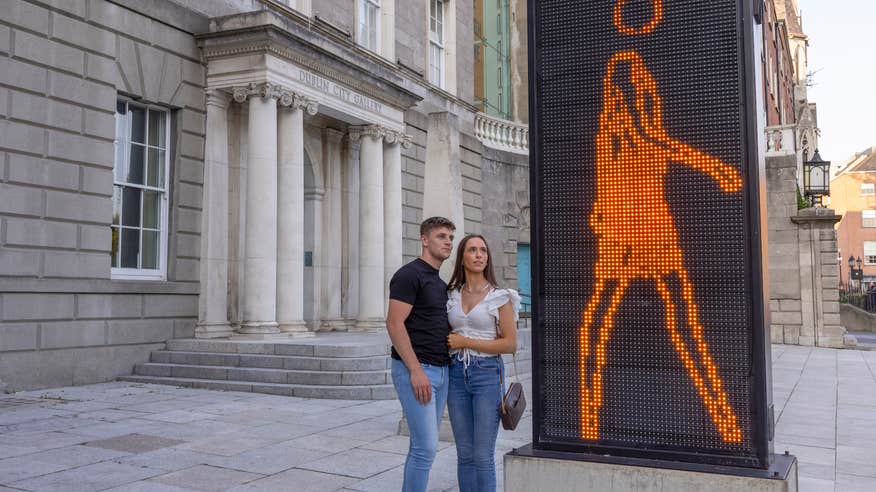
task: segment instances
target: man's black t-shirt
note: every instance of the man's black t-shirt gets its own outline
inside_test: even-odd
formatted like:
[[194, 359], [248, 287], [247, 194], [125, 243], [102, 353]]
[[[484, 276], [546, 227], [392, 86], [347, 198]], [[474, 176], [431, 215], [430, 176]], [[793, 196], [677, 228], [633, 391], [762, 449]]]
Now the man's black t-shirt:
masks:
[[[442, 366], [448, 365], [450, 361], [446, 340], [450, 330], [446, 309], [447, 299], [447, 285], [439, 276], [439, 271], [419, 257], [401, 268], [395, 273], [390, 283], [390, 298], [412, 305], [412, 310], [404, 322], [413, 349], [420, 363]], [[401, 359], [393, 346], [391, 354], [394, 359]]]

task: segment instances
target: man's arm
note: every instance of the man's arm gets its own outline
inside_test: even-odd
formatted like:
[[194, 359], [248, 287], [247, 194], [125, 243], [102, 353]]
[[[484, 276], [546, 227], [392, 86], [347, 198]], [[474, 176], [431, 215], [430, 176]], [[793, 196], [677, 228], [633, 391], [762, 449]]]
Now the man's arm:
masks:
[[404, 323], [412, 309], [413, 305], [394, 299], [390, 299], [386, 322], [389, 335], [393, 346], [407, 367], [411, 375], [410, 380], [416, 397], [419, 402], [425, 405], [431, 400], [431, 383], [422, 368], [414, 352]]

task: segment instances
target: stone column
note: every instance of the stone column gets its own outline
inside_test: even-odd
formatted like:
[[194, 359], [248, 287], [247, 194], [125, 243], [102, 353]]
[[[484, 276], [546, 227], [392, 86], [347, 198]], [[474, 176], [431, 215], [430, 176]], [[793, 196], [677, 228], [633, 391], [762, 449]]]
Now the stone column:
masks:
[[839, 348], [843, 347], [846, 340], [846, 329], [842, 326], [839, 313], [838, 290], [837, 246], [835, 224], [842, 218], [831, 209], [819, 207], [800, 210], [795, 214], [790, 220], [799, 226], [801, 295], [802, 324], [797, 344], [803, 345]]
[[385, 329], [384, 270], [383, 154], [383, 144], [384, 130], [375, 125], [350, 129], [351, 138], [361, 140], [360, 155], [360, 220], [359, 243], [360, 254], [359, 263], [359, 307], [355, 331], [380, 331]]
[[231, 336], [232, 332], [227, 313], [228, 249], [228, 120], [227, 113], [230, 97], [227, 93], [209, 88], [206, 92], [207, 112], [203, 195], [203, 209], [201, 219], [201, 251], [200, 274], [199, 320], [194, 332], [197, 338], [215, 338]]
[[342, 257], [343, 261], [342, 274], [343, 289], [342, 294], [342, 310], [348, 328], [354, 325], [358, 314], [359, 258], [359, 171], [360, 141], [348, 135], [342, 174], [342, 180], [344, 216]]
[[402, 266], [403, 258], [403, 227], [402, 204], [402, 176], [401, 149], [403, 145], [408, 149], [411, 145], [411, 137], [398, 132], [387, 131], [385, 139], [383, 168], [384, 192], [384, 298], [389, 299], [389, 282], [396, 271]]
[[320, 330], [327, 331], [344, 330], [348, 327], [342, 316], [342, 248], [343, 244], [342, 229], [342, 185], [341, 178], [343, 133], [326, 127], [323, 131], [323, 162], [325, 197], [323, 204], [321, 254], [322, 271], [320, 305], [321, 319]]
[[285, 333], [301, 335], [308, 334], [304, 320], [304, 130], [303, 119], [305, 110], [312, 115], [317, 113], [317, 103], [285, 90], [281, 95], [278, 128], [278, 179], [277, 274], [277, 318], [280, 330]]
[[246, 195], [243, 311], [240, 332], [245, 337], [265, 338], [276, 337], [280, 332], [276, 319], [277, 267], [277, 103], [280, 93], [277, 87], [269, 83], [256, 84], [252, 83], [247, 86], [234, 89], [234, 100], [241, 102], [249, 98], [248, 130], [248, 170]]
[[[423, 219], [433, 216], [442, 216], [453, 221], [456, 227], [454, 246], [454, 254], [459, 240], [465, 235], [465, 222], [463, 201], [462, 178], [459, 144], [459, 124], [457, 115], [445, 112], [429, 114], [427, 139], [424, 184]], [[452, 256], [441, 265], [440, 276], [448, 282], [454, 266], [454, 260]]]

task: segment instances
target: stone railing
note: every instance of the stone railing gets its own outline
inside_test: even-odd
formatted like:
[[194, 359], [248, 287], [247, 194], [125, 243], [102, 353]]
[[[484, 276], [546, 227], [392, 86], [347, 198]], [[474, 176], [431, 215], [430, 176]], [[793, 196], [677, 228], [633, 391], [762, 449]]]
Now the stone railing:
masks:
[[765, 128], [765, 134], [767, 142], [766, 155], [791, 155], [796, 153], [796, 125], [778, 125]]
[[482, 113], [477, 113], [475, 123], [475, 135], [485, 146], [501, 150], [519, 154], [528, 154], [529, 150], [529, 134], [528, 125], [518, 123], [498, 118]]

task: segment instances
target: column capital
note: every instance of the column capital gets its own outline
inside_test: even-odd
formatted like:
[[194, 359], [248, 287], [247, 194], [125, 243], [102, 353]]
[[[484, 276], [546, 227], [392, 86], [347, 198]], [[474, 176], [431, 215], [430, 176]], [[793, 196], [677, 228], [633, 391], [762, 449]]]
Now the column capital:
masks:
[[365, 137], [370, 137], [379, 140], [385, 137], [387, 130], [386, 128], [379, 125], [364, 125], [360, 126], [351, 126], [348, 130], [351, 141], [357, 141]]
[[290, 90], [283, 88], [280, 89], [279, 104], [282, 107], [286, 107], [292, 109], [300, 109], [305, 111], [311, 115], [315, 115], [318, 110], [318, 102], [314, 99], [298, 94]]
[[204, 91], [206, 98], [206, 102], [207, 106], [214, 106], [223, 109], [227, 108], [231, 99], [231, 95], [221, 89], [213, 88], [205, 88]]
[[252, 82], [244, 86], [233, 87], [233, 98], [236, 102], [241, 103], [245, 102], [247, 99], [254, 96], [257, 97], [277, 99], [281, 98], [281, 88], [275, 84], [268, 82], [258, 83]]
[[335, 129], [327, 127], [323, 129], [323, 134], [329, 142], [337, 144], [341, 142], [344, 136], [343, 132]]
[[386, 129], [384, 140], [386, 144], [393, 145], [398, 144], [402, 146], [407, 149], [411, 147], [412, 143], [412, 136], [399, 131], [390, 130]]

